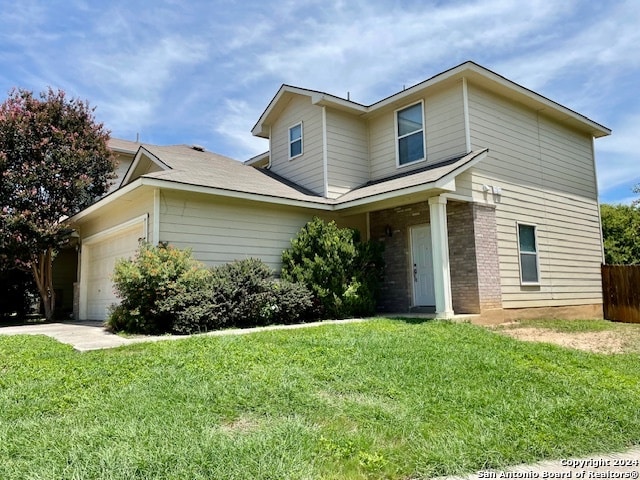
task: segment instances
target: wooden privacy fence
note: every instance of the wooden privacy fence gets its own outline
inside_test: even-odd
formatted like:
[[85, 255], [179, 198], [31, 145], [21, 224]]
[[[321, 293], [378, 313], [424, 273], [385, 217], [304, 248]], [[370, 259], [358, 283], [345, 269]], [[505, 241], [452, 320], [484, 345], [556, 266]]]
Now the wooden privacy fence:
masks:
[[631, 323], [640, 323], [640, 265], [602, 265], [603, 308], [604, 312], [604, 318], [610, 320]]

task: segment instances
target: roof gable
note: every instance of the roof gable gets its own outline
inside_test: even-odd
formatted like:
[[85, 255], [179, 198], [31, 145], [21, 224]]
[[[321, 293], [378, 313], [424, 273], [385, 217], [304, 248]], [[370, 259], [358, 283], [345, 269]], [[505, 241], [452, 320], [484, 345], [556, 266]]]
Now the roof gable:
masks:
[[156, 156], [152, 154], [149, 150], [153, 146], [145, 145], [141, 145], [138, 149], [132, 163], [130, 165], [121, 182], [120, 187], [125, 186], [143, 175], [155, 172], [162, 171], [169, 169], [170, 167]]
[[398, 108], [425, 93], [452, 85], [465, 79], [547, 115], [578, 130], [587, 132], [595, 137], [610, 135], [610, 130], [583, 115], [518, 84], [472, 61], [468, 61], [367, 106], [323, 92], [286, 85], [282, 85], [252, 129], [252, 135], [269, 138], [269, 127], [281, 112], [291, 95], [300, 95], [309, 97], [313, 105], [328, 106], [356, 115], [367, 116], [375, 115], [386, 110]]

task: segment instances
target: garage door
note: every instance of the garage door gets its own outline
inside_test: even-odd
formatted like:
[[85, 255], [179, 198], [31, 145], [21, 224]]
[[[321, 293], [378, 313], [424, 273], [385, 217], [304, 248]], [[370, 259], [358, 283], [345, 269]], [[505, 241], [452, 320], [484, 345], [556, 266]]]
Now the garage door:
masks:
[[85, 280], [86, 296], [82, 296], [86, 302], [86, 319], [97, 320], [106, 320], [109, 306], [118, 302], [111, 279], [116, 261], [122, 258], [131, 258], [137, 249], [141, 238], [145, 236], [143, 223], [138, 223], [137, 225], [122, 229], [97, 241], [93, 241], [87, 245], [83, 244], [81, 262], [88, 262], [83, 265], [83, 274], [86, 275]]

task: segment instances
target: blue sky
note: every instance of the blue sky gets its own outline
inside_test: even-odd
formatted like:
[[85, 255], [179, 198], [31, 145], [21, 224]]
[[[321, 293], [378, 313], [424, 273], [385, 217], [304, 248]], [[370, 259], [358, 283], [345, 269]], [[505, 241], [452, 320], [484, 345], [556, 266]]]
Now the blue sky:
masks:
[[211, 150], [242, 161], [269, 148], [265, 140], [252, 137], [251, 128], [282, 83], [320, 90], [367, 105], [469, 59], [591, 118], [613, 130], [613, 136], [595, 141], [601, 202], [628, 202], [637, 197], [630, 189], [640, 181], [640, 13], [638, 1], [548, 0], [431, 0], [214, 0], [124, 0], [0, 0], [0, 94], [3, 99], [13, 86], [40, 92], [49, 86], [66, 90], [70, 95], [88, 100], [114, 137], [159, 144], [200, 144]]

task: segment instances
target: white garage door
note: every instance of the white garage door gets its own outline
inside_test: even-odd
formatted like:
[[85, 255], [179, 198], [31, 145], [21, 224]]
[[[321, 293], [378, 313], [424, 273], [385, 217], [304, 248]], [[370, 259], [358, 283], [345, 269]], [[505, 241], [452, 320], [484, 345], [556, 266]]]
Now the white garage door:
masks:
[[137, 224], [120, 230], [97, 241], [93, 241], [87, 245], [83, 245], [81, 261], [84, 262], [82, 272], [86, 275], [84, 285], [86, 289], [86, 296], [82, 295], [86, 302], [86, 310], [81, 307], [81, 312], [85, 310], [84, 318], [92, 320], [106, 320], [109, 306], [118, 302], [111, 279], [116, 261], [121, 258], [131, 258], [134, 254], [139, 245], [139, 240], [144, 237], [144, 223]]

